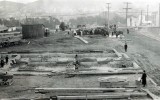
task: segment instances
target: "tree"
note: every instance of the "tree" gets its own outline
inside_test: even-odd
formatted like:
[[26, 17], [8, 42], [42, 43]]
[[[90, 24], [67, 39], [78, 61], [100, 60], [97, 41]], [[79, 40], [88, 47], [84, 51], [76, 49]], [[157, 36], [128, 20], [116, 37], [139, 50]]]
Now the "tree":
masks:
[[66, 27], [64, 22], [61, 22], [60, 26], [59, 26], [62, 31], [66, 31], [65, 30]]

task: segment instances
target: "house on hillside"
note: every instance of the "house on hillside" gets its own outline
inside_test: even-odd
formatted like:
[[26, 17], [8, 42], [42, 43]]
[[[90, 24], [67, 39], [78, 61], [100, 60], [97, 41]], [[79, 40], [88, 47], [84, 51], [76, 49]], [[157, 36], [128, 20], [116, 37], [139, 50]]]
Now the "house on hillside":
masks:
[[27, 25], [22, 25], [22, 33], [23, 39], [27, 39], [40, 38], [44, 37], [45, 31], [45, 26], [42, 24], [25, 24]]

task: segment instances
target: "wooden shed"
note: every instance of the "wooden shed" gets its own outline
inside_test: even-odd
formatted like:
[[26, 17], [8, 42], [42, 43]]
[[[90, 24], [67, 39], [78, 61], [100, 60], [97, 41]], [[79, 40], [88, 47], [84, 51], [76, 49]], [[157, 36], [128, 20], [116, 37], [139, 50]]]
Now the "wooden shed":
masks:
[[45, 26], [42, 24], [31, 24], [27, 25], [22, 25], [22, 31], [23, 39], [37, 38], [41, 38], [44, 37], [45, 30]]

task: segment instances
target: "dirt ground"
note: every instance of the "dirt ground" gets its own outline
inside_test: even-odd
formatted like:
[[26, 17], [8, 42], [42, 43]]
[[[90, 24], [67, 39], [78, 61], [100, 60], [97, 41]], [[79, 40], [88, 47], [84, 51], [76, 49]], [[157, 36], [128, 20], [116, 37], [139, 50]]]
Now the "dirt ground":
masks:
[[[33, 98], [37, 97], [44, 96], [43, 94], [36, 94], [34, 90], [34, 88], [43, 88], [47, 87], [54, 88], [96, 88], [100, 87], [100, 83], [99, 83], [98, 79], [104, 77], [111, 77], [109, 76], [80, 76], [68, 78], [65, 77], [65, 75], [60, 75], [62, 76], [54, 76], [50, 77], [46, 76], [15, 76], [14, 79], [14, 84], [8, 87], [1, 87], [0, 96], [0, 98]], [[138, 74], [134, 74], [136, 75], [127, 75], [127, 80], [129, 81], [129, 85], [131, 86], [135, 86], [135, 80], [142, 75]], [[153, 85], [152, 84], [148, 79], [148, 84], [149, 84]], [[120, 77], [124, 77], [122, 74], [121, 76], [117, 76]], [[115, 74], [114, 76], [116, 76]]]
[[[89, 43], [90, 44], [85, 44], [81, 41], [73, 37], [72, 35], [68, 35], [64, 33], [59, 32], [59, 33], [52, 34], [50, 37], [40, 39], [32, 40], [27, 40], [31, 42], [29, 43], [31, 44], [25, 44], [17, 46], [6, 48], [0, 49], [2, 53], [3, 52], [9, 52], [13, 51], [18, 52], [26, 52], [41, 51], [64, 52], [78, 50], [105, 50], [109, 48], [114, 48], [119, 52], [124, 52], [123, 46], [124, 44], [124, 39], [111, 38], [99, 36], [95, 36], [85, 37], [85, 38]], [[97, 81], [98, 76], [94, 77], [76, 77], [69, 79], [62, 76], [44, 77], [46, 76], [15, 76], [14, 83], [14, 84], [8, 87], [1, 87], [0, 94], [0, 98], [5, 98], [23, 97], [22, 96], [27, 98], [29, 96], [33, 97], [38, 96], [42, 96], [44, 95], [35, 94], [33, 89], [37, 87], [62, 87], [60, 86], [67, 87], [98, 87], [99, 85]], [[128, 47], [128, 51], [126, 54], [138, 63], [142, 68], [146, 70], [148, 76], [150, 76], [158, 85], [160, 84], [159, 71], [159, 63], [158, 59], [160, 59], [159, 53], [160, 47], [158, 41], [149, 38], [139, 34], [136, 34], [139, 32], [132, 32], [128, 35], [125, 35], [125, 38], [130, 40], [128, 43], [129, 49]], [[160, 96], [160, 92], [158, 88], [153, 85], [148, 84], [147, 87], [150, 91]], [[134, 76], [135, 80], [136, 79], [141, 76], [137, 75], [139, 76]], [[131, 79], [133, 78], [128, 78]]]
[[31, 43], [27, 44], [28, 43], [24, 44], [18, 45], [17, 46], [0, 49], [2, 53], [3, 52], [18, 52], [18, 51], [20, 52], [25, 51], [23, 52], [36, 51], [50, 51], [55, 52], [53, 51], [64, 52], [78, 50], [104, 50], [109, 47], [110, 47], [109, 45], [111, 41], [105, 37], [101, 36], [91, 36], [87, 38], [85, 38], [89, 43], [87, 44], [83, 43], [83, 42], [76, 38], [75, 38], [71, 35], [65, 34], [68, 32], [59, 32], [54, 34], [53, 34], [49, 37], [42, 38], [38, 39], [34, 39], [28, 40], [27, 41]]

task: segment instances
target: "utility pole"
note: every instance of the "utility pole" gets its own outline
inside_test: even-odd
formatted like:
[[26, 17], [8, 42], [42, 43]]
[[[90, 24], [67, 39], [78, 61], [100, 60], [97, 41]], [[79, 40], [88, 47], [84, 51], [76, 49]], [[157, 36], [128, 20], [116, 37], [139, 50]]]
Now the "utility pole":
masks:
[[141, 18], [140, 25], [142, 25], [143, 13], [142, 9], [141, 11]]
[[128, 14], [128, 10], [132, 8], [127, 7], [129, 6], [127, 5], [132, 4], [128, 2], [124, 3], [126, 4], [126, 8], [122, 8], [126, 10], [126, 29], [127, 27], [127, 22]]
[[159, 28], [160, 26], [160, 2], [159, 4]]
[[26, 17], [26, 23], [24, 24], [28, 24], [28, 20], [27, 15], [25, 15]]
[[149, 9], [149, 5], [147, 5], [147, 23], [149, 19], [148, 11]]
[[107, 4], [108, 12], [108, 22], [107, 20], [108, 24], [108, 30], [109, 28], [109, 23], [110, 25], [109, 20], [109, 13], [110, 7], [110, 3], [105, 3]]

